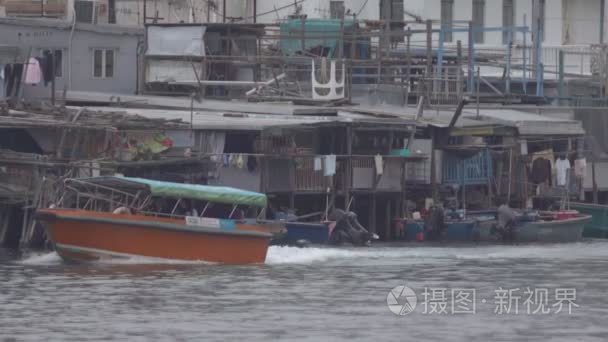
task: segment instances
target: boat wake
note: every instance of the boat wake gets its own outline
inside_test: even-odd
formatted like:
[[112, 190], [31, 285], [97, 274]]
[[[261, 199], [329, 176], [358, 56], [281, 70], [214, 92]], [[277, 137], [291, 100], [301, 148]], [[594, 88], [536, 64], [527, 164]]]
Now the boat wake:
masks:
[[[531, 259], [569, 260], [582, 259], [608, 259], [608, 242], [602, 241], [593, 241], [567, 244], [535, 245], [513, 245], [509, 246], [499, 245], [443, 246], [413, 245], [399, 246], [388, 246], [365, 248], [311, 247], [304, 248], [283, 246], [271, 246], [268, 250], [265, 264], [270, 265], [299, 264], [313, 264], [330, 262], [347, 263], [355, 261], [359, 264], [381, 260], [390, 264], [394, 263], [401, 264], [441, 262], [447, 260], [486, 260]], [[189, 261], [148, 257], [133, 256], [128, 258], [99, 260], [94, 264], [105, 265], [135, 265], [139, 264], [176, 265], [207, 265], [212, 263], [201, 261]], [[63, 263], [61, 257], [55, 252], [41, 254], [29, 254], [17, 263], [25, 265], [55, 265]]]
[[62, 261], [61, 257], [55, 252], [49, 252], [51, 253], [39, 254], [34, 254], [26, 256], [26, 257], [18, 262], [19, 264], [28, 265], [51, 265], [60, 264]]

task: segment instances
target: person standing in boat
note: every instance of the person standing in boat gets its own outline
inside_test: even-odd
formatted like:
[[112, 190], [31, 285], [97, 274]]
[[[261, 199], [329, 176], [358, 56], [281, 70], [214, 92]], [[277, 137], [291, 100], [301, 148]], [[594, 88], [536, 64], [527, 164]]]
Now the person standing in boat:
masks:
[[515, 236], [515, 228], [517, 216], [516, 212], [510, 207], [505, 199], [499, 198], [497, 201], [498, 206], [497, 213], [497, 220], [498, 222], [497, 229], [503, 241], [509, 242], [514, 240]]

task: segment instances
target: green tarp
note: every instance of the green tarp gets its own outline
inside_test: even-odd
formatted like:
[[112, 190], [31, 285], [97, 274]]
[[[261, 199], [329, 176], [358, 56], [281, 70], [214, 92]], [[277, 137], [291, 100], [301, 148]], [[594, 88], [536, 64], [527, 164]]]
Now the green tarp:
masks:
[[[327, 57], [333, 57], [335, 52], [340, 34], [341, 20], [335, 19], [306, 19], [304, 22], [304, 42], [306, 50], [314, 47], [321, 46], [329, 49]], [[302, 21], [299, 19], [292, 19], [280, 24], [281, 39], [280, 42], [280, 48], [284, 55], [293, 55], [302, 49]], [[354, 20], [344, 20], [344, 29], [351, 29], [354, 25]]]

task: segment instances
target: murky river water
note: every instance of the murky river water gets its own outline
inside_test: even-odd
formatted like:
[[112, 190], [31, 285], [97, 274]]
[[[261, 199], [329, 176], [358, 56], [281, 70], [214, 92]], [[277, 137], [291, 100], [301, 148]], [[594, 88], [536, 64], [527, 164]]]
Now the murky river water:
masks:
[[[380, 246], [363, 249], [306, 248], [271, 247], [266, 264], [244, 267], [164, 262], [144, 259], [86, 265], [66, 265], [53, 253], [19, 255], [0, 248], [0, 340], [82, 341], [87, 340], [176, 340], [223, 341], [228, 340], [265, 341], [273, 339], [299, 340], [454, 341], [606, 341], [608, 328], [608, 241], [588, 241], [576, 244], [511, 246], [424, 246], [420, 245]], [[389, 290], [404, 284], [416, 293], [417, 305], [412, 313], [402, 316], [392, 313], [387, 305], [387, 295], [395, 311], [404, 313], [414, 306], [412, 299], [400, 288], [390, 297]], [[530, 297], [527, 288], [536, 295]], [[572, 304], [568, 314], [568, 299]], [[512, 289], [507, 299], [505, 292]]]

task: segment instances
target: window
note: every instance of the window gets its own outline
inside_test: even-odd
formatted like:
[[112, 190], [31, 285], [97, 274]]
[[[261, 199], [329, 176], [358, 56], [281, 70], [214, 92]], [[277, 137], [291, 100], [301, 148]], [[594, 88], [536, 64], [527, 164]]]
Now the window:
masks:
[[473, 0], [473, 10], [472, 17], [473, 27], [477, 28], [474, 33], [474, 39], [475, 43], [484, 43], [484, 33], [483, 29], [485, 25], [485, 0]]
[[344, 19], [345, 9], [344, 5], [344, 1], [330, 1], [330, 18], [333, 19]]
[[541, 36], [541, 41], [545, 41], [545, 23], [546, 19], [545, 15], [545, 11], [546, 5], [545, 7], [546, 0], [537, 0], [533, 3], [538, 7], [536, 10], [536, 14], [538, 17], [538, 22], [533, 24], [532, 26], [535, 27], [538, 25], [541, 32], [540, 34]]
[[74, 8], [77, 22], [88, 23], [93, 23], [93, 5], [94, 5], [93, 1], [77, 0], [74, 3]]
[[53, 55], [54, 67], [55, 73], [55, 77], [63, 77], [63, 50], [61, 49], [42, 49], [40, 53], [41, 58], [42, 57], [48, 53], [52, 53]]
[[[514, 26], [514, 12], [514, 0], [503, 0], [503, 27], [509, 27]], [[503, 44], [507, 44], [509, 43], [508, 38], [509, 40], [509, 32], [507, 31], [503, 31]], [[514, 38], [512, 34], [512, 41], [513, 39]]]
[[93, 76], [96, 78], [112, 78], [114, 75], [114, 69], [115, 59], [114, 55], [115, 53], [113, 49], [95, 49], [93, 53]]
[[[441, 0], [441, 24], [444, 29], [451, 29], [453, 20], [454, 0]], [[451, 31], [446, 31], [444, 37], [444, 41], [449, 42], [453, 42], [453, 35]]]

